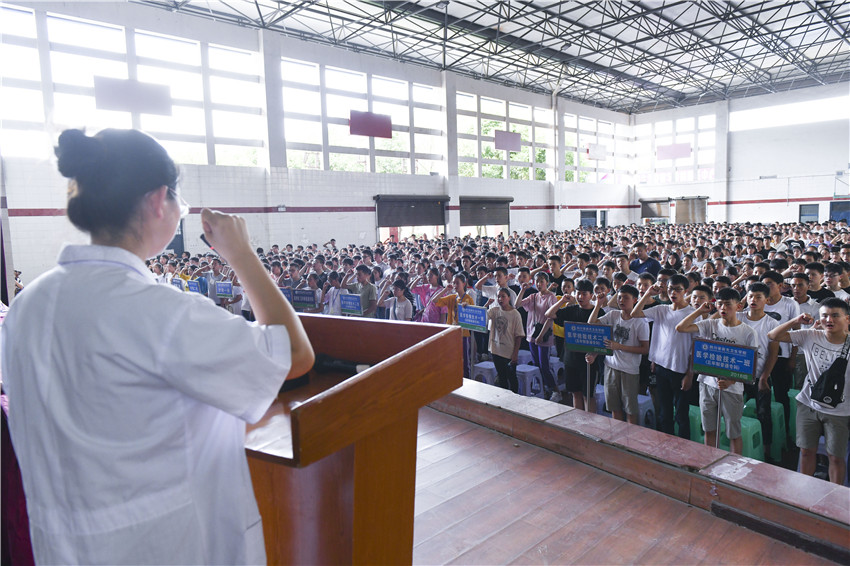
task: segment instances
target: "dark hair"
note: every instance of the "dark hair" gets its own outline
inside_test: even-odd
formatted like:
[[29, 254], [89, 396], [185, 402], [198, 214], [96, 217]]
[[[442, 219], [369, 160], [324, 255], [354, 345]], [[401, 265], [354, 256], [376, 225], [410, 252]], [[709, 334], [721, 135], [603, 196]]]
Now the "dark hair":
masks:
[[639, 294], [638, 289], [632, 285], [626, 284], [623, 284], [617, 293], [623, 293], [628, 294], [632, 296], [636, 299], [639, 299]]
[[774, 271], [767, 271], [760, 277], [760, 281], [764, 281], [767, 279], [773, 280], [776, 284], [780, 285], [784, 282], [784, 278], [778, 273]]
[[739, 293], [734, 288], [726, 287], [719, 290], [716, 296], [718, 301], [731, 301], [740, 302], [741, 298]]
[[709, 298], [713, 298], [713, 292], [711, 288], [705, 285], [697, 285], [692, 289], [692, 293], [698, 292], [702, 292], [706, 294]]
[[670, 277], [668, 281], [668, 286], [677, 285], [681, 286], [685, 289], [689, 288], [690, 283], [687, 277], [677, 274]]
[[825, 273], [836, 274], [841, 275], [845, 270], [843, 266], [837, 263], [827, 263], [824, 268]]
[[607, 278], [606, 278], [602, 276], [596, 278], [594, 282], [594, 286], [599, 285], [605, 286], [609, 289], [613, 288], [612, 287], [611, 281]]
[[842, 299], [835, 297], [830, 297], [822, 301], [819, 308], [826, 308], [839, 309], [843, 310], [844, 314], [846, 315], [850, 314], [850, 306]]
[[824, 274], [824, 268], [823, 264], [816, 262], [810, 262], [805, 265], [804, 269], [807, 269], [819, 272], [820, 274]]
[[767, 297], [770, 295], [770, 289], [763, 283], [759, 282], [755, 282], [748, 286], [748, 293], [760, 293]]
[[593, 293], [593, 286], [594, 286], [592, 282], [586, 279], [580, 279], [574, 282], [575, 287], [576, 291], [581, 292], [588, 292]]
[[67, 210], [68, 219], [80, 230], [94, 234], [106, 232], [117, 235], [125, 230], [144, 196], [164, 185], [172, 192], [176, 190], [178, 174], [176, 166], [163, 147], [151, 137], [137, 130], [104, 129], [94, 136], [88, 136], [80, 129], [70, 129], [63, 132], [54, 151], [58, 159], [58, 169], [63, 176], [72, 180], [69, 184]]

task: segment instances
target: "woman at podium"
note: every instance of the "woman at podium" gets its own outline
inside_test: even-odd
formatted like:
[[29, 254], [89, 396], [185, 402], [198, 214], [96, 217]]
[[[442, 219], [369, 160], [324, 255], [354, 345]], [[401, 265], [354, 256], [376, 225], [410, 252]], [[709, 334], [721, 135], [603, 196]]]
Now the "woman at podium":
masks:
[[245, 423], [259, 420], [275, 397], [286, 377], [304, 375], [313, 363], [313, 351], [296, 315], [269, 277], [251, 248], [243, 219], [203, 209], [200, 218], [205, 236], [217, 252], [227, 260], [250, 295], [257, 324], [219, 308], [198, 293], [184, 293], [169, 285], [158, 285], [143, 262], [166, 248], [189, 209], [180, 194], [174, 162], [154, 139], [138, 131], [108, 129], [90, 137], [79, 130], [64, 131], [55, 150], [60, 173], [69, 179], [67, 214], [73, 225], [91, 235], [91, 245], [66, 246], [60, 253], [57, 266], [36, 280], [15, 301], [4, 324], [3, 385], [8, 396], [11, 437], [20, 463], [36, 562], [54, 564], [136, 564], [265, 563], [263, 535], [244, 450]]

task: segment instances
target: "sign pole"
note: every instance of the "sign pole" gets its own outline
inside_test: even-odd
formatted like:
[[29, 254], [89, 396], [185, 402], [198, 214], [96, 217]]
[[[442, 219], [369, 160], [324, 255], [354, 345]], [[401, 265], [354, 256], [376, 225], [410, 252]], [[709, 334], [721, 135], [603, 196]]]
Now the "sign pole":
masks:
[[720, 448], [721, 419], [722, 417], [722, 395], [723, 391], [718, 386], [717, 416], [716, 425], [716, 429], [715, 448]]
[[591, 364], [586, 363], [586, 369], [587, 397], [585, 400], [585, 411], [589, 412], [589, 401], [592, 395], [594, 395], [595, 391], [591, 392]]

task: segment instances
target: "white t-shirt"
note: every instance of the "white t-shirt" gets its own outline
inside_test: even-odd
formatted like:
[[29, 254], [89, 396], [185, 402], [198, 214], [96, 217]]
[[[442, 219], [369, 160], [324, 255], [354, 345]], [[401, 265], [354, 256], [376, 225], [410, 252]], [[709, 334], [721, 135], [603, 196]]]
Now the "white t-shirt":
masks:
[[[766, 314], [776, 319], [780, 325], [798, 316], [801, 312], [798, 303], [792, 298], [783, 296], [775, 305], [765, 305], [764, 309]], [[792, 346], [787, 343], [780, 343], [779, 357], [789, 358]]]
[[673, 310], [672, 305], [660, 305], [643, 311], [646, 318], [654, 322], [650, 346], [649, 360], [665, 368], [678, 373], [687, 373], [689, 365], [689, 357], [693, 340], [690, 334], [676, 331], [675, 326], [695, 310], [690, 305], [678, 310]]
[[833, 292], [837, 298], [844, 300], [846, 303], [850, 296], [847, 292], [842, 289], [838, 288], [840, 289], [833, 291]]
[[830, 367], [832, 363], [841, 353], [843, 344], [833, 344], [828, 341], [824, 331], [809, 329], [789, 332], [791, 344], [798, 346], [805, 356], [808, 373], [804, 381], [803, 387], [795, 399], [809, 407], [823, 413], [838, 416], [850, 416], [850, 393], [848, 389], [848, 376], [850, 376], [850, 363], [845, 374], [845, 386], [844, 401], [834, 408], [823, 405], [811, 399], [811, 388], [823, 372]]
[[245, 454], [245, 423], [259, 420], [274, 400], [291, 365], [290, 339], [284, 325], [260, 326], [215, 306], [205, 297], [157, 284], [141, 259], [121, 248], [98, 246], [66, 246], [59, 255], [59, 265], [36, 280], [14, 302], [4, 323], [2, 364], [4, 387], [9, 397], [9, 422], [26, 494], [33, 551], [37, 564], [137, 564], [266, 563], [262, 527]]
[[413, 311], [413, 307], [410, 301], [406, 299], [400, 301], [395, 297], [389, 297], [385, 303], [385, 307], [387, 310], [389, 320], [398, 320], [407, 321], [411, 319]]
[[[800, 314], [806, 313], [810, 315], [815, 320], [819, 320], [819, 312], [820, 306], [819, 302], [809, 296], [807, 301], [803, 303], [797, 303], [800, 310]], [[802, 325], [800, 329], [809, 329], [814, 325], [812, 324], [808, 325]]]
[[340, 297], [341, 294], [348, 294], [348, 290], [330, 286], [327, 292], [323, 298], [323, 302], [325, 306], [324, 314], [340, 316], [342, 315]]
[[[742, 324], [732, 327], [726, 326], [721, 319], [707, 319], [695, 323], [699, 330], [699, 336], [706, 339], [746, 346], [758, 347], [758, 337], [756, 331], [747, 324]], [[701, 374], [697, 380], [709, 387], [718, 388], [717, 378]], [[736, 382], [724, 391], [732, 393], [743, 394], [744, 390], [743, 383]]]
[[[639, 341], [648, 341], [650, 337], [648, 321], [644, 318], [637, 318], [623, 319], [621, 311], [613, 310], [598, 319], [598, 322], [605, 325], [612, 326], [612, 341], [628, 346], [640, 346]], [[630, 374], [638, 374], [642, 355], [620, 350], [613, 350], [613, 356], [605, 356], [605, 364], [609, 367]]]
[[244, 295], [241, 286], [235, 285], [232, 288], [232, 292], [233, 298], [242, 295], [242, 299], [235, 302], [230, 305], [233, 313], [241, 315], [242, 306], [244, 299]]
[[755, 330], [758, 338], [758, 355], [756, 363], [756, 379], [759, 379], [763, 371], [767, 359], [770, 340], [767, 335], [770, 330], [779, 326], [779, 323], [773, 318], [765, 314], [760, 320], [752, 320], [748, 317], [748, 313], [744, 312], [737, 314], [738, 319]]
[[[479, 291], [484, 298], [490, 299], [490, 298], [494, 299], [490, 305], [489, 310], [498, 309], [500, 308], [498, 301], [498, 295], [500, 288], [498, 285], [488, 285], [484, 284]], [[511, 305], [515, 305], [517, 296], [515, 292], [508, 287], [504, 287], [509, 292]], [[488, 319], [488, 330], [492, 330], [492, 326], [491, 319]]]

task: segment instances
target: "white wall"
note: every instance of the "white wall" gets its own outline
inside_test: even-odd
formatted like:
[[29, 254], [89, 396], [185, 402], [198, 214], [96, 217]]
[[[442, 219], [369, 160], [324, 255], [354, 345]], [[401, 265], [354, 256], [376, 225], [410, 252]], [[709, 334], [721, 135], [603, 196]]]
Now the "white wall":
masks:
[[[822, 198], [820, 212], [822, 219], [828, 215], [828, 203], [835, 188], [835, 171], [846, 169], [850, 160], [850, 124], [845, 121], [728, 133], [728, 114], [736, 110], [846, 95], [848, 84], [836, 85], [631, 116], [557, 99], [556, 113], [568, 112], [627, 125], [711, 113], [717, 115], [715, 182], [637, 186], [528, 181], [339, 172], [212, 166], [182, 166], [181, 186], [192, 207], [209, 206], [245, 213], [256, 245], [265, 247], [273, 243], [322, 243], [333, 236], [343, 242], [372, 243], [375, 238], [374, 194], [451, 195], [450, 205], [458, 205], [461, 196], [512, 196], [511, 230], [566, 230], [579, 226], [580, 210], [608, 210], [608, 225], [640, 222], [639, 198], [709, 196], [708, 221], [766, 220], [796, 221], [800, 203]], [[33, 7], [169, 34], [254, 50], [273, 44], [281, 54], [446, 87], [448, 91], [462, 90], [552, 109], [550, 97], [339, 49], [275, 35], [271, 38], [253, 30], [125, 3], [35, 3]], [[65, 207], [66, 181], [56, 172], [55, 161], [14, 158], [3, 161], [14, 265], [24, 272], [25, 282], [52, 266], [62, 241], [86, 241], [56, 210]], [[185, 237], [189, 250], [201, 252], [199, 218], [195, 213], [186, 220]], [[454, 209], [448, 213], [449, 234], [456, 233], [458, 213]], [[563, 128], [559, 128], [558, 164], [563, 163]], [[279, 204], [287, 207], [286, 212], [277, 212]], [[557, 178], [564, 178], [559, 166]], [[776, 179], [758, 179], [766, 175]]]

